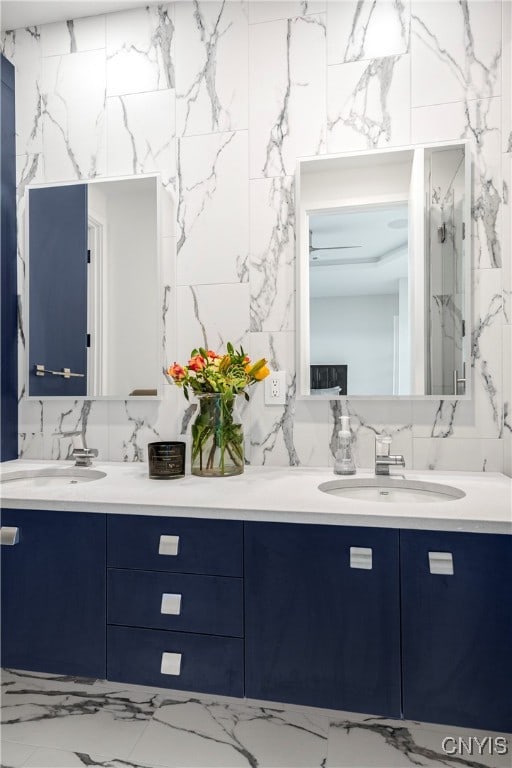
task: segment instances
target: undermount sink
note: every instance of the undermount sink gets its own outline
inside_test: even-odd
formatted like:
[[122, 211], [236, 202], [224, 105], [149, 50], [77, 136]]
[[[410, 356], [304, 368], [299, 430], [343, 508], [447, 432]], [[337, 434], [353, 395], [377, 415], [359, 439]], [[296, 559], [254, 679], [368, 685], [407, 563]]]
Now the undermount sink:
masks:
[[324, 482], [318, 486], [319, 490], [328, 494], [342, 498], [359, 501], [391, 503], [425, 503], [453, 501], [464, 497], [465, 493], [461, 490], [452, 486], [435, 483], [391, 477], [376, 477], [374, 478], [348, 478]]
[[60, 487], [99, 480], [106, 477], [106, 473], [102, 471], [88, 468], [71, 467], [67, 468], [54, 468], [32, 469], [14, 470], [3, 474], [0, 478], [0, 484], [12, 486], [17, 485], [29, 488]]

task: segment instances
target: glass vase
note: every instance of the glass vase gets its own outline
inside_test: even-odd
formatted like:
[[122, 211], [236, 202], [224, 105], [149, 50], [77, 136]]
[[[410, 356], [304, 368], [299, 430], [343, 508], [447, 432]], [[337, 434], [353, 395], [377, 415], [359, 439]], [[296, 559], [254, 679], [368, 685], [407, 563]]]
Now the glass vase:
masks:
[[219, 477], [237, 475], [244, 472], [244, 443], [243, 428], [237, 413], [235, 402], [235, 398], [225, 396], [221, 394], [198, 394], [199, 410], [192, 426], [192, 466], [191, 470], [193, 475], [212, 477]]

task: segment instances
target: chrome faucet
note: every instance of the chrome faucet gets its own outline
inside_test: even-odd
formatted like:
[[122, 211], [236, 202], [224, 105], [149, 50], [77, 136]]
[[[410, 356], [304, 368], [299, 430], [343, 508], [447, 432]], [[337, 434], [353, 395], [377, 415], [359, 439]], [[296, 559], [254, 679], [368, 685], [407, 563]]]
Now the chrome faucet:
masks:
[[98, 449], [90, 448], [77, 448], [72, 451], [72, 456], [75, 460], [75, 467], [90, 467], [92, 464], [92, 458], [98, 456]]
[[389, 476], [390, 472], [390, 466], [398, 466], [405, 467], [405, 461], [403, 455], [390, 455], [391, 441], [391, 437], [384, 435], [376, 435], [375, 450], [375, 474]]

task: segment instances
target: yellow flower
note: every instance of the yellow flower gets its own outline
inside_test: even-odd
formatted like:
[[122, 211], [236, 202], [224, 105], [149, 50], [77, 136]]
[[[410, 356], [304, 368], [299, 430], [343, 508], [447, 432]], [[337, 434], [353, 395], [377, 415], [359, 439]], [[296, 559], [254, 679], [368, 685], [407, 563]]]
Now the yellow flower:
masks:
[[264, 379], [270, 374], [270, 370], [267, 365], [265, 365], [262, 367], [257, 371], [253, 374], [254, 378], [258, 381], [260, 381]]
[[226, 354], [221, 359], [219, 365], [219, 370], [225, 373], [231, 364], [231, 359], [230, 355]]
[[245, 367], [245, 371], [247, 375], [256, 380], [260, 381], [267, 377], [270, 373], [270, 369], [268, 368], [266, 359], [262, 358], [253, 364], [247, 363]]

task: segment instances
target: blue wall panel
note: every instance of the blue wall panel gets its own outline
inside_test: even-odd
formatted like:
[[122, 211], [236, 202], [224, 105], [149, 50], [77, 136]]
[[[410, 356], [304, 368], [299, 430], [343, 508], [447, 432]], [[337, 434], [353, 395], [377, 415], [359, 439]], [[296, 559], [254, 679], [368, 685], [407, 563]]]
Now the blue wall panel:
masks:
[[14, 66], [0, 53], [0, 78], [1, 82], [0, 105], [0, 157], [1, 203], [0, 229], [1, 293], [1, 362], [0, 379], [1, 399], [0, 430], [1, 434], [0, 449], [0, 461], [17, 458], [18, 454], [17, 332], [16, 215], [15, 138]]

